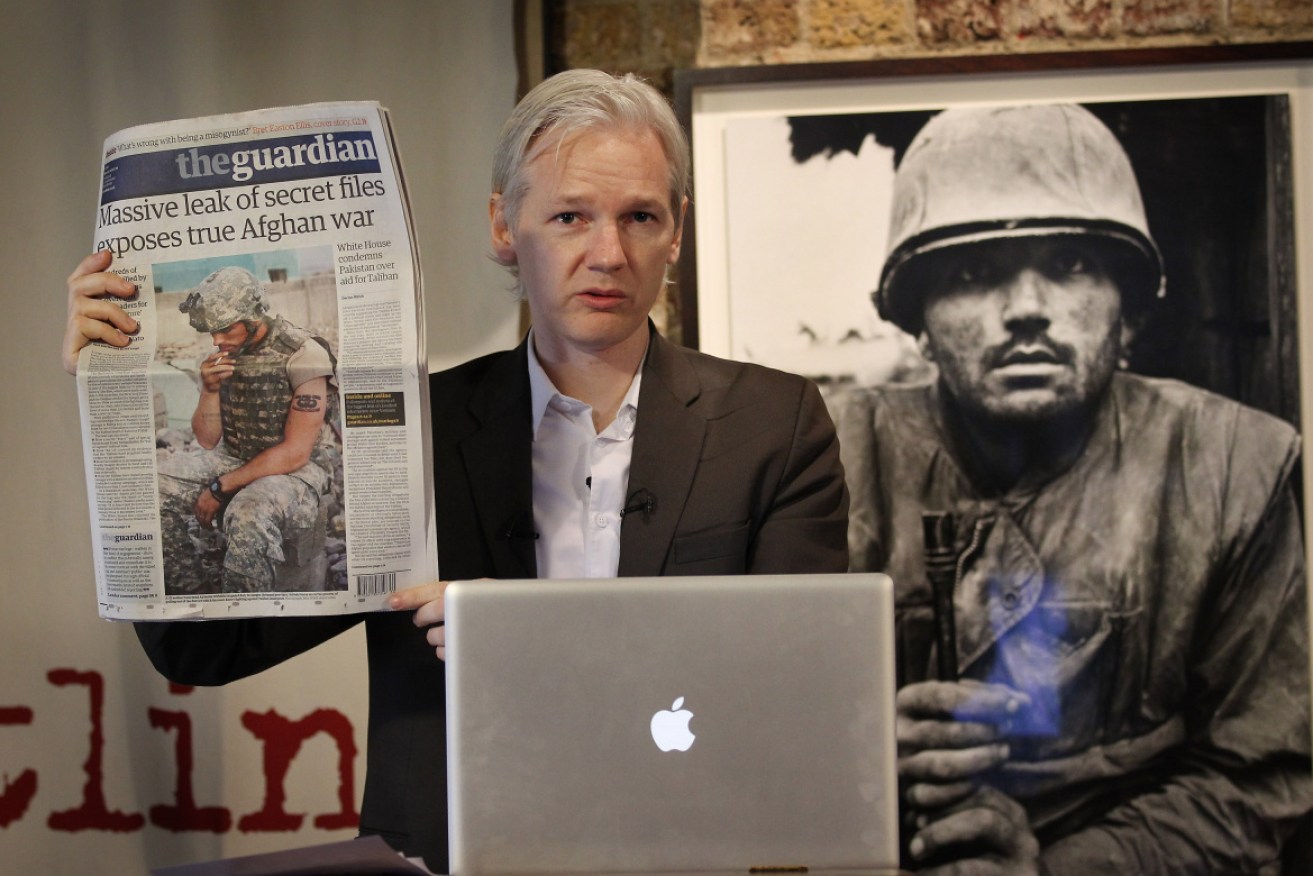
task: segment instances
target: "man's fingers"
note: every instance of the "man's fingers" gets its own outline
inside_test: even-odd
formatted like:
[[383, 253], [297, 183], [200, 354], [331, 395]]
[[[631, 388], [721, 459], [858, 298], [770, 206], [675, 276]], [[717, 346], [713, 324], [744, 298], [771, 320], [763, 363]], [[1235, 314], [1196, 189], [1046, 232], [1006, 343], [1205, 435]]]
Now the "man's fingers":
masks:
[[443, 594], [448, 582], [438, 581], [400, 590], [390, 596], [388, 602], [390, 608], [395, 611], [416, 611], [412, 621], [417, 627], [425, 628], [425, 640], [435, 649], [438, 659], [445, 660], [445, 635]]
[[955, 804], [967, 798], [978, 786], [970, 780], [945, 784], [934, 784], [922, 783], [914, 784], [907, 788], [905, 795], [907, 801], [914, 809], [929, 810], [938, 810]]
[[207, 364], [202, 367], [202, 373], [206, 376], [213, 377], [218, 380], [225, 379], [235, 373], [235, 364], [231, 362], [217, 360]]
[[138, 331], [140, 327], [136, 319], [127, 315], [117, 302], [107, 300], [106, 296], [128, 298], [136, 294], [136, 286], [116, 274], [105, 272], [112, 258], [106, 250], [86, 257], [68, 278], [68, 317], [61, 350], [62, 365], [70, 373], [76, 373], [79, 351], [90, 342], [99, 341], [118, 347], [127, 346], [130, 342], [129, 335]]
[[445, 660], [445, 642], [446, 626], [430, 626], [426, 633], [426, 640], [431, 646], [435, 648], [438, 659]]
[[[972, 808], [946, 815], [929, 823], [918, 831], [911, 846], [914, 857], [930, 857], [940, 851], [969, 844], [976, 846], [983, 844], [996, 851], [1004, 850], [1011, 825], [994, 809], [982, 808]], [[917, 847], [921, 850], [921, 855], [916, 854]]]
[[968, 680], [953, 682], [925, 682], [908, 685], [898, 691], [896, 698], [896, 706], [900, 715], [919, 718], [948, 717], [958, 721], [981, 720], [997, 723], [1029, 705], [1029, 699], [1025, 694], [1003, 685]]
[[982, 787], [948, 813], [922, 826], [912, 840], [908, 850], [916, 860], [926, 860], [938, 857], [968, 858], [976, 864], [993, 866], [999, 869], [963, 870], [943, 870], [947, 873], [985, 873], [1034, 874], [1039, 848], [1023, 807], [1010, 797], [990, 787]]
[[940, 784], [966, 780], [995, 768], [1006, 762], [1010, 753], [1007, 744], [992, 744], [957, 750], [937, 750], [925, 751], [899, 758], [897, 763], [899, 777], [912, 782], [930, 782]]
[[896, 721], [897, 740], [900, 753], [909, 755], [918, 751], [929, 749], [959, 749], [987, 745], [998, 741], [1000, 735], [998, 726], [976, 722], [960, 722], [949, 720], [916, 720], [899, 715]]
[[85, 257], [70, 275], [67, 281], [70, 300], [80, 297], [87, 298], [98, 298], [108, 295], [121, 298], [130, 298], [138, 291], [136, 285], [120, 276], [107, 270], [111, 261], [110, 253], [106, 250]]
[[71, 288], [75, 281], [86, 275], [105, 271], [110, 265], [112, 261], [112, 253], [108, 250], [101, 250], [88, 255], [81, 261], [70, 275], [67, 282]]
[[197, 520], [203, 528], [209, 529], [212, 525], [213, 514], [209, 508], [202, 502], [198, 502], [194, 507], [194, 514]]
[[438, 581], [400, 590], [389, 597], [389, 606], [392, 610], [401, 611], [416, 610], [415, 624], [420, 627], [443, 622], [442, 596], [448, 582]]
[[87, 340], [101, 340], [116, 346], [124, 346], [131, 340], [128, 336], [138, 330], [139, 323], [120, 309], [117, 305], [100, 302], [92, 302], [95, 306], [87, 307], [84, 311], [70, 315], [69, 326], [70, 334], [74, 333]]

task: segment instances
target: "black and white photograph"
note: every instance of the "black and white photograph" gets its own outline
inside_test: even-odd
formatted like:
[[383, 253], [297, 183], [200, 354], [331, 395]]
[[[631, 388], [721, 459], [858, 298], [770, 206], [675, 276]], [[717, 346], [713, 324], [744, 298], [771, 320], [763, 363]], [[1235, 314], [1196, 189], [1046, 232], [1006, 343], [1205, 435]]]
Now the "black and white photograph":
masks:
[[[1282, 94], [1237, 97], [1086, 103], [1081, 106], [1114, 133], [1135, 170], [1144, 204], [1145, 222], [1164, 262], [1163, 296], [1150, 310], [1128, 355], [1136, 373], [1176, 377], [1250, 403], [1298, 424], [1289, 102]], [[872, 304], [890, 231], [891, 196], [895, 170], [912, 139], [938, 111], [918, 111], [752, 117], [732, 120], [726, 126], [730, 349], [735, 357], [803, 372], [827, 386], [872, 385], [921, 379], [927, 373], [912, 336], [886, 321]], [[961, 180], [944, 178], [954, 203], [966, 206], [979, 202]], [[989, 163], [990, 154], [965, 159]]]
[[693, 302], [701, 347], [807, 375], [821, 384], [838, 429], [849, 492], [851, 570], [890, 573], [897, 597], [899, 759], [907, 859], [929, 867], [1040, 847], [1050, 872], [1087, 872], [1094, 860], [1141, 872], [1276, 872], [1265, 861], [1307, 868], [1310, 806], [1308, 646], [1297, 315], [1300, 215], [1293, 157], [1309, 144], [1292, 120], [1292, 93], [1281, 87], [1166, 94], [1147, 76], [1144, 84], [1062, 96], [1051, 78], [1028, 100], [956, 93], [948, 77], [922, 101], [814, 98], [818, 83], [781, 83], [778, 111], [759, 83], [703, 130], [693, 109], [699, 220]]

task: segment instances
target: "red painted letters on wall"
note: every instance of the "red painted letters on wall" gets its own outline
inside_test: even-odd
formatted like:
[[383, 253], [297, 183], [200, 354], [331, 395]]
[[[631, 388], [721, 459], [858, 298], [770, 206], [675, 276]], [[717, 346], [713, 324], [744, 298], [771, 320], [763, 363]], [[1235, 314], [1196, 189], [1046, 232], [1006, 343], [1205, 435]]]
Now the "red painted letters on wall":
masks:
[[[240, 722], [261, 743], [264, 784], [263, 807], [238, 819], [237, 829], [242, 832], [296, 831], [306, 816], [287, 812], [285, 783], [293, 761], [306, 741], [323, 732], [337, 745], [338, 810], [314, 816], [313, 825], [324, 830], [358, 827], [359, 817], [354, 800], [354, 763], [357, 752], [351, 720], [335, 709], [319, 708], [296, 721], [271, 710], [261, 713], [245, 711]], [[105, 682], [101, 672], [59, 668], [48, 671], [47, 680], [56, 687], [84, 686], [89, 700], [88, 754], [82, 766], [85, 774], [81, 804], [73, 808], [50, 813], [47, 826], [56, 831], [128, 832], [142, 830], [147, 818], [140, 813], [112, 810], [107, 801], [103, 766], [105, 746], [104, 722]], [[232, 829], [233, 815], [227, 807], [196, 805], [193, 786], [195, 740], [191, 717], [186, 711], [151, 708], [146, 712], [150, 727], [175, 735], [173, 748], [176, 777], [173, 802], [149, 807], [149, 823], [167, 830], [223, 833]], [[24, 819], [38, 790], [38, 772], [27, 767], [12, 782], [6, 773], [0, 777], [0, 829]], [[28, 706], [0, 706], [0, 727], [32, 726], [36, 714]], [[187, 695], [192, 688], [170, 685], [172, 694]]]

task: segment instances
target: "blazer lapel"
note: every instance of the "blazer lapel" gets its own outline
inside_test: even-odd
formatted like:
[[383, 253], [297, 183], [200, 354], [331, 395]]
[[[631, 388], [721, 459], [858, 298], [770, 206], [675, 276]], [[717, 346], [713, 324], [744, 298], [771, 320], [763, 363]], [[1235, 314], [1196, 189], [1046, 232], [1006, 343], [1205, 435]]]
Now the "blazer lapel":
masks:
[[488, 545], [497, 578], [536, 578], [535, 536], [532, 506], [532, 469], [529, 389], [526, 344], [522, 344], [496, 364], [471, 395], [470, 412], [476, 424], [476, 429], [459, 443], [471, 483], [476, 486], [473, 499], [480, 526]]
[[622, 523], [619, 576], [647, 576], [660, 575], [695, 476], [706, 431], [706, 421], [689, 407], [702, 391], [699, 378], [680, 350], [650, 328], [651, 340], [643, 374], [627, 495], [629, 508], [650, 499], [648, 508], [627, 512]]

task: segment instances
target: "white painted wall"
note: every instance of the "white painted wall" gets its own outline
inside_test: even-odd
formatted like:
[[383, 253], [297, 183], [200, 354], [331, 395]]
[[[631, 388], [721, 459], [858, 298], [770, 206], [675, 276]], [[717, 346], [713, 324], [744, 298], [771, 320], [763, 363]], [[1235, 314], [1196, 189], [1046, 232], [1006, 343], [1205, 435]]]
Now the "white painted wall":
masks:
[[[74, 382], [60, 368], [58, 350], [65, 312], [65, 277], [91, 246], [102, 140], [114, 130], [151, 121], [321, 100], [376, 99], [392, 110], [412, 196], [423, 262], [431, 366], [442, 367], [515, 342], [519, 314], [503, 272], [487, 259], [486, 203], [492, 143], [514, 100], [512, 0], [279, 0], [0, 0], [0, 260], [5, 323], [0, 345], [0, 703], [0, 796], [29, 769], [37, 775], [37, 792], [24, 813], [0, 826], [0, 871], [7, 873], [144, 873], [148, 867], [317, 843], [354, 834], [304, 827], [297, 833], [175, 833], [150, 825], [150, 806], [173, 804], [175, 733], [150, 726], [148, 708], [184, 712], [193, 719], [196, 803], [230, 807], [234, 820], [263, 806], [259, 745], [239, 721], [242, 712], [275, 709], [293, 720], [321, 706], [339, 710], [351, 720], [359, 747], [365, 736], [363, 639], [353, 634], [262, 676], [223, 689], [174, 694], [147, 664], [129, 627], [97, 620]], [[125, 832], [53, 830], [50, 815], [83, 806], [92, 733], [89, 687], [53, 683], [48, 673], [62, 668], [97, 672], [104, 681], [103, 799], [107, 810], [143, 814], [146, 826]], [[314, 815], [335, 810], [334, 749], [316, 741], [295, 761], [286, 810]], [[363, 781], [363, 752], [356, 760], [356, 797]]]

